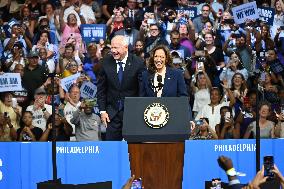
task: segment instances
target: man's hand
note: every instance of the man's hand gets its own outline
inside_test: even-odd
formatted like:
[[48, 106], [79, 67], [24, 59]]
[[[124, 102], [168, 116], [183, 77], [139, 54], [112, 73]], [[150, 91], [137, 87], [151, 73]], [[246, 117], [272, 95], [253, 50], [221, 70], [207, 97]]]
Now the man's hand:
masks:
[[276, 165], [274, 163], [274, 167], [272, 171], [275, 175], [277, 179], [279, 179], [281, 184], [284, 184], [284, 177], [283, 176]]
[[261, 167], [263, 168], [259, 171], [258, 172], [251, 183], [249, 184], [252, 185], [253, 189], [257, 189], [261, 188], [259, 186], [266, 181], [268, 177], [264, 177], [264, 166]]
[[218, 160], [217, 160], [220, 167], [225, 171], [229, 170], [229, 169], [233, 168], [233, 163], [231, 159], [225, 156], [219, 156]]
[[110, 121], [108, 114], [109, 113], [104, 112], [102, 113], [101, 114], [101, 119], [105, 126], [107, 127], [107, 123], [111, 122]]

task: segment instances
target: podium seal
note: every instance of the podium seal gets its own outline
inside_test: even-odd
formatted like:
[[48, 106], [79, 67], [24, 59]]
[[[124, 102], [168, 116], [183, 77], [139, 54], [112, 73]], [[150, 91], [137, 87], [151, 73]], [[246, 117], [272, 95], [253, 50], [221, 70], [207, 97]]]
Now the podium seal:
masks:
[[144, 120], [146, 124], [150, 127], [155, 129], [159, 129], [163, 127], [168, 123], [169, 117], [169, 112], [166, 106], [160, 103], [153, 103], [148, 106], [147, 107], [144, 112]]

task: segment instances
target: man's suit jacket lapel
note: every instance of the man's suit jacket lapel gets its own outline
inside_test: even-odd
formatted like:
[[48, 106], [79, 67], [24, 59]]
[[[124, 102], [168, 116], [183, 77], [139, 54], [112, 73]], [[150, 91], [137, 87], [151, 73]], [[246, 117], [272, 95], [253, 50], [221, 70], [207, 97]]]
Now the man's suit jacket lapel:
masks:
[[171, 85], [171, 81], [173, 80], [172, 71], [171, 69], [167, 67], [165, 76], [164, 80], [164, 84], [162, 92], [162, 96], [161, 94], [162, 97], [167, 97], [167, 94], [170, 89]]
[[124, 69], [123, 75], [122, 84], [127, 81], [128, 78], [127, 77], [131, 71], [131, 63], [132, 65], [131, 60], [132, 58], [130, 54], [128, 54], [128, 56]]
[[120, 85], [117, 72], [117, 65], [115, 60], [112, 60], [110, 63], [109, 68], [110, 66], [110, 74], [114, 81], [115, 85], [119, 87]]
[[149, 92], [149, 96], [151, 96], [156, 97], [155, 93], [152, 87], [152, 86], [154, 83], [153, 84], [154, 80], [154, 74], [152, 74], [148, 73], [147, 83], [149, 87], [148, 86]]

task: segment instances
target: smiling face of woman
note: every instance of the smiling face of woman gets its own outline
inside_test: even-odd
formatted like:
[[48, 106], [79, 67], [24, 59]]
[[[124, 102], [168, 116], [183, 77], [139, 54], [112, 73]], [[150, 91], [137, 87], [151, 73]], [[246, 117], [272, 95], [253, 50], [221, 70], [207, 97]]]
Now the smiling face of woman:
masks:
[[237, 86], [241, 86], [244, 81], [243, 80], [242, 76], [239, 74], [235, 74], [233, 77], [233, 81], [235, 88]]
[[154, 54], [154, 64], [156, 68], [158, 71], [163, 69], [164, 67], [165, 69], [166, 61], [166, 54], [164, 50], [162, 49], [157, 49]]
[[270, 111], [270, 107], [267, 105], [262, 105], [260, 108], [259, 113], [260, 117], [265, 118], [267, 118], [269, 115]]
[[76, 25], [77, 23], [77, 19], [75, 15], [76, 14], [71, 14], [67, 17], [68, 23], [68, 25]]

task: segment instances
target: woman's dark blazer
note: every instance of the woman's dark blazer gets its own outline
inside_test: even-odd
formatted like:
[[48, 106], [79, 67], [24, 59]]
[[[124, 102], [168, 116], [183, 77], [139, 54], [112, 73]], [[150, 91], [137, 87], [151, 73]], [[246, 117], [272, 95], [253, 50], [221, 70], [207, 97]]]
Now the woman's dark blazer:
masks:
[[[165, 77], [164, 84], [161, 97], [173, 97], [188, 96], [187, 90], [184, 78], [181, 70], [173, 68], [167, 67]], [[154, 74], [149, 73], [148, 69], [142, 73], [141, 85], [140, 83], [140, 85], [139, 96], [144, 97], [156, 97], [155, 93], [151, 86], [154, 80]]]

